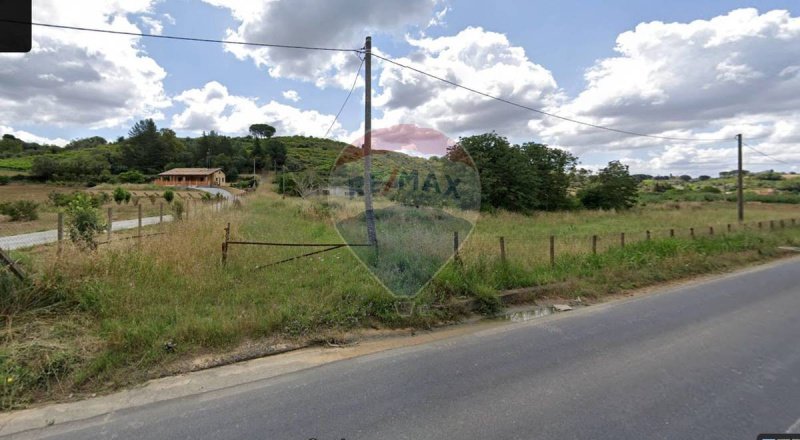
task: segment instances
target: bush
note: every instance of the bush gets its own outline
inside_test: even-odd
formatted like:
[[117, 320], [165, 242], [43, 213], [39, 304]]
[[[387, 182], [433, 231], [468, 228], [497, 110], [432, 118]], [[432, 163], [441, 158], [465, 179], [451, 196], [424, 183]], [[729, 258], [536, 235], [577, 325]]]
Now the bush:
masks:
[[130, 192], [121, 187], [116, 187], [113, 192], [113, 199], [119, 206], [122, 202], [126, 202], [130, 201], [131, 196]]
[[94, 206], [90, 197], [84, 194], [78, 194], [70, 203], [66, 211], [67, 217], [67, 226], [71, 240], [82, 248], [90, 249], [94, 249], [98, 246], [94, 239], [95, 234], [104, 230], [105, 226], [98, 211]]
[[168, 189], [164, 192], [163, 196], [167, 203], [172, 203], [172, 202], [174, 199], [175, 195], [173, 190], [169, 189]]
[[11, 179], [9, 176], [2, 175], [1, 177], [0, 175], [0, 186], [7, 185], [9, 182], [10, 184]]
[[0, 214], [6, 215], [10, 217], [12, 221], [32, 221], [38, 219], [38, 204], [35, 202], [27, 200], [16, 200], [18, 201], [0, 203]]
[[179, 200], [175, 200], [172, 204], [172, 208], [174, 215], [174, 220], [181, 220], [184, 209], [183, 203]]
[[718, 188], [710, 185], [706, 185], [699, 189], [699, 192], [706, 193], [707, 193], [719, 194], [723, 192]]
[[138, 170], [131, 170], [119, 174], [118, 177], [119, 182], [123, 183], [142, 184], [147, 182], [147, 177]]

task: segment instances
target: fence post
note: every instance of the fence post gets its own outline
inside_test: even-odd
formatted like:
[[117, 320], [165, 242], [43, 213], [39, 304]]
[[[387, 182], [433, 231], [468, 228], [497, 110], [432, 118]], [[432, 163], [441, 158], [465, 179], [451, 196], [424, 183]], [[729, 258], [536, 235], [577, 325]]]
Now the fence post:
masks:
[[223, 265], [226, 264], [227, 260], [228, 247], [228, 243], [230, 240], [230, 222], [228, 222], [226, 227], [225, 228], [225, 240], [222, 245], [222, 261]]
[[779, 222], [781, 229], [785, 228], [785, 223], [783, 219], [782, 218]]
[[674, 229], [670, 229], [670, 236], [671, 238], [675, 236], [675, 231]]
[[646, 240], [649, 241], [650, 241], [651, 237], [651, 233], [650, 230], [647, 230], [646, 233]]
[[555, 267], [555, 236], [551, 235], [549, 238], [549, 252], [550, 262], [551, 266]]
[[732, 226], [729, 222], [729, 224], [727, 224], [727, 231], [729, 234], [732, 230]]
[[795, 226], [796, 222], [796, 219], [794, 218], [792, 218], [791, 221], [792, 226]]
[[593, 235], [592, 238], [592, 251], [593, 255], [596, 255], [597, 253], [597, 235]]
[[454, 231], [453, 239], [453, 243], [454, 261], [458, 262], [460, 261], [459, 252], [459, 238], [458, 231]]
[[713, 226], [709, 226], [709, 235], [713, 236], [714, 234], [714, 228]]
[[500, 251], [501, 262], [505, 263], [506, 262], [506, 258], [505, 241], [503, 236], [499, 237]]
[[185, 204], [186, 206], [185, 213], [186, 217], [186, 220], [189, 220], [190, 207], [191, 203], [191, 199], [187, 199]]
[[113, 217], [113, 209], [114, 208], [110, 207], [107, 210], [107, 241], [111, 241], [112, 237]]
[[59, 212], [57, 222], [57, 240], [58, 244], [57, 253], [60, 255], [62, 251], [63, 243], [63, 225], [64, 227], [63, 220], [63, 212]]
[[159, 223], [163, 223], [163, 202], [160, 202], [159, 217]]
[[692, 226], [690, 229], [690, 236], [693, 240], [695, 237], [695, 230]]
[[137, 230], [138, 234], [138, 243], [141, 244], [142, 236], [142, 206], [140, 203], [138, 206], [138, 226]]
[[774, 222], [775, 221], [771, 220], [769, 221], [770, 229], [771, 230], [775, 229], [774, 228]]
[[762, 230], [762, 222], [760, 221], [757, 223], [759, 231], [761, 228]]
[[626, 247], [625, 246], [625, 234], [626, 233], [622, 232], [620, 234], [620, 243], [622, 248]]

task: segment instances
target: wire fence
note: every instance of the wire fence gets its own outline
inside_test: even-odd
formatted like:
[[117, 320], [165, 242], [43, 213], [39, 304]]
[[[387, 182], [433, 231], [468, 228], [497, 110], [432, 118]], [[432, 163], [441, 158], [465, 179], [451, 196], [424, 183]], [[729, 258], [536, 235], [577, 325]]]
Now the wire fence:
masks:
[[572, 234], [541, 236], [492, 236], [485, 234], [473, 234], [463, 244], [458, 242], [458, 237], [454, 235], [454, 250], [457, 259], [472, 260], [490, 258], [521, 263], [527, 266], [555, 265], [558, 259], [565, 256], [576, 256], [592, 254], [599, 254], [643, 242], [656, 240], [715, 238], [745, 231], [754, 231], [767, 233], [800, 226], [800, 219], [794, 218], [779, 219], [737, 223], [719, 223], [694, 227], [670, 228], [663, 227], [650, 229], [600, 233], [602, 234]]
[[[183, 196], [179, 209], [175, 203], [152, 203], [140, 201], [132, 210], [130, 206], [116, 207], [112, 206], [99, 209], [105, 225], [104, 233], [97, 235], [97, 244], [106, 244], [119, 239], [144, 238], [160, 234], [144, 233], [142, 228], [160, 225], [177, 219], [190, 220], [202, 213], [210, 213], [221, 212], [232, 204], [239, 203], [239, 198], [204, 200], [200, 197]], [[6, 226], [15, 222], [5, 222], [0, 233], [0, 249], [11, 250], [27, 248], [52, 243], [59, 243], [70, 239], [63, 212], [54, 212], [50, 215], [37, 219], [35, 223], [31, 222], [13, 227]], [[124, 233], [133, 231], [133, 235]]]

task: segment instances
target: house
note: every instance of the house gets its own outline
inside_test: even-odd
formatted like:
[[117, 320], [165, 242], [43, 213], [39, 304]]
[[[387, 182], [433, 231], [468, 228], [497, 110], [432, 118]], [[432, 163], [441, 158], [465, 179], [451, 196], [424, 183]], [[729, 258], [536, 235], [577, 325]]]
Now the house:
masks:
[[184, 187], [197, 186], [221, 186], [226, 184], [225, 175], [221, 168], [175, 168], [159, 174], [154, 183], [161, 186], [180, 186]]

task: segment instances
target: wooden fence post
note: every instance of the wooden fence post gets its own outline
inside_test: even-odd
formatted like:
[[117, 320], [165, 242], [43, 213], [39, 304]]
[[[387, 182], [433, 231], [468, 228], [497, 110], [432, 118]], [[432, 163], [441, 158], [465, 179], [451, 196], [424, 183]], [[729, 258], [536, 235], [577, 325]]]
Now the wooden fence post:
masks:
[[779, 222], [779, 226], [780, 224], [781, 229], [785, 228], [785, 223], [783, 219], [782, 218]]
[[501, 262], [505, 263], [506, 262], [506, 258], [505, 241], [503, 236], [502, 235], [499, 239], [500, 249], [500, 254]]
[[163, 202], [160, 202], [159, 207], [160, 205], [159, 212], [159, 223], [163, 223]]
[[459, 238], [458, 231], [454, 231], [453, 239], [453, 243], [454, 261], [458, 262], [460, 261], [459, 250]]
[[731, 224], [727, 224], [727, 231], [729, 234], [732, 230], [732, 226]]
[[549, 238], [549, 252], [550, 262], [551, 266], [555, 267], [555, 236], [551, 235]]
[[595, 255], [597, 254], [597, 235], [593, 235], [592, 238], [592, 254]]
[[650, 230], [647, 230], [646, 233], [646, 240], [649, 241], [651, 240], [651, 234]]
[[112, 237], [113, 217], [113, 209], [114, 208], [110, 207], [107, 210], [107, 241], [111, 241]]
[[692, 226], [690, 229], [690, 236], [693, 240], [695, 237], [695, 230]]
[[774, 222], [775, 221], [771, 220], [769, 221], [770, 229], [771, 230], [775, 229], [774, 228]]
[[626, 233], [622, 232], [620, 234], [620, 240], [621, 248], [624, 248], [625, 246], [625, 234]]
[[713, 226], [709, 226], [709, 235], [713, 236], [714, 234], [714, 228]]
[[13, 273], [21, 280], [25, 280], [25, 274], [21, 268], [17, 266], [15, 261], [7, 254], [0, 248], [0, 258], [1, 262], [7, 266], [11, 271]]
[[671, 238], [675, 236], [675, 231], [674, 229], [670, 229], [670, 236]]
[[760, 221], [756, 224], [758, 225], [758, 229], [762, 229], [762, 222]]
[[229, 244], [228, 243], [230, 240], [230, 222], [228, 222], [226, 227], [225, 228], [225, 240], [222, 245], [222, 261], [223, 265], [226, 264], [227, 260], [228, 248]]
[[792, 226], [795, 226], [796, 224], [796, 219], [794, 218], [792, 218], [791, 221]]
[[63, 212], [59, 212], [57, 220], [57, 253], [60, 255], [62, 251], [63, 245], [64, 220], [64, 216]]
[[141, 244], [142, 236], [142, 206], [140, 203], [138, 206], [138, 225], [137, 229], [138, 235], [138, 243]]

